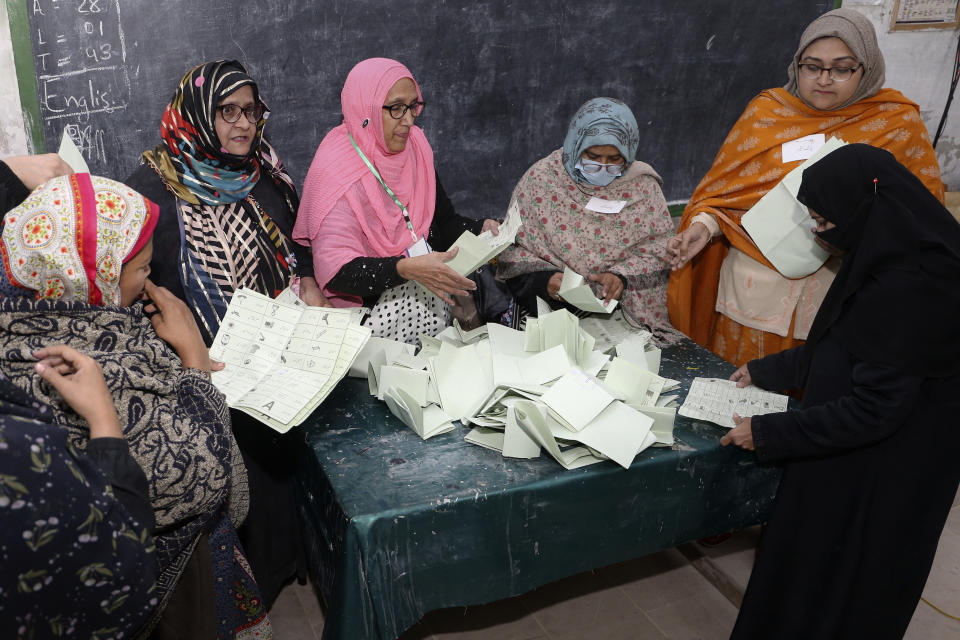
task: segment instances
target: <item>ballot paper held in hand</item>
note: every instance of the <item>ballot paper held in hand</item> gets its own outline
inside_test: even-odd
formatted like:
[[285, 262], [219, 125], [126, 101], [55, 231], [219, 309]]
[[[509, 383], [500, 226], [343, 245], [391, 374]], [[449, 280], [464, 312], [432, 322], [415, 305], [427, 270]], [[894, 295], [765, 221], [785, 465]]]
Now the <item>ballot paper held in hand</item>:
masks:
[[606, 302], [597, 298], [583, 276], [573, 271], [569, 267], [565, 267], [558, 295], [566, 302], [583, 311], [598, 313], [611, 313], [617, 307], [618, 301], [612, 299]]
[[847, 144], [838, 138], [831, 138], [800, 165], [792, 170], [771, 190], [760, 199], [741, 219], [742, 224], [762, 253], [781, 274], [788, 278], [799, 278], [808, 276], [820, 268], [829, 257], [828, 253], [814, 241], [813, 224], [808, 208], [796, 199], [804, 170], [832, 151]]
[[494, 235], [491, 231], [485, 231], [478, 235], [466, 231], [456, 240], [451, 248], [458, 247], [458, 254], [445, 264], [461, 275], [466, 276], [472, 273], [514, 243], [516, 235], [522, 223], [518, 204], [516, 200], [511, 206], [504, 221], [499, 225], [498, 234]]

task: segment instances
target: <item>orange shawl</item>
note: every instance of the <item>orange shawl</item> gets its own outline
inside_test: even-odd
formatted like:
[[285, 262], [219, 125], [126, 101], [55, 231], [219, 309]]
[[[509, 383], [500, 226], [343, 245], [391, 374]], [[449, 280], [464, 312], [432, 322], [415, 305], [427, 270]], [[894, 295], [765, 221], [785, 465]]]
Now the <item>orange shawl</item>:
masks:
[[773, 268], [740, 225], [740, 218], [788, 172], [802, 162], [781, 163], [781, 144], [815, 133], [824, 133], [827, 138], [838, 137], [849, 143], [865, 143], [888, 150], [920, 179], [941, 202], [945, 199], [939, 166], [917, 106], [896, 90], [886, 89], [845, 108], [826, 112], [814, 110], [782, 88], [764, 90], [751, 101], [723, 143], [710, 170], [701, 181], [685, 209], [678, 232], [688, 228], [694, 216], [701, 212], [711, 213], [717, 220], [727, 242], [713, 241], [695, 258], [671, 275], [668, 290], [668, 308], [672, 325], [700, 344], [707, 347], [718, 314], [715, 309], [721, 264], [731, 245], [768, 267]]

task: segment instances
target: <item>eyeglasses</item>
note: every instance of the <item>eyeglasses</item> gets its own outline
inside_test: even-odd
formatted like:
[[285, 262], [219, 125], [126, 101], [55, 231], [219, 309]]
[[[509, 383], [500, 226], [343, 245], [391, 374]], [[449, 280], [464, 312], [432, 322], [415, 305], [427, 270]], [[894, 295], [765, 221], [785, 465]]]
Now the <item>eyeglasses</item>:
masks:
[[605, 164], [585, 159], [581, 159], [581, 170], [587, 174], [594, 174], [598, 173], [602, 170], [606, 170], [607, 173], [614, 175], [619, 174], [623, 169], [626, 163], [616, 164]]
[[265, 106], [261, 103], [251, 107], [243, 108], [235, 104], [227, 104], [216, 107], [216, 110], [220, 112], [221, 116], [225, 122], [233, 124], [239, 120], [242, 113], [250, 123], [255, 124], [261, 119], [267, 110]]
[[416, 101], [408, 105], [406, 105], [401, 103], [389, 105], [385, 105], [381, 108], [389, 112], [390, 116], [394, 119], [400, 120], [405, 116], [408, 110], [411, 112], [414, 117], [418, 117], [422, 112], [424, 107], [424, 103], [420, 101]]
[[851, 79], [855, 72], [863, 66], [862, 63], [852, 67], [834, 67], [830, 68], [811, 63], [804, 63], [799, 65], [800, 72], [805, 78], [812, 79], [816, 79], [820, 78], [823, 71], [827, 71], [831, 80], [838, 83], [842, 83]]

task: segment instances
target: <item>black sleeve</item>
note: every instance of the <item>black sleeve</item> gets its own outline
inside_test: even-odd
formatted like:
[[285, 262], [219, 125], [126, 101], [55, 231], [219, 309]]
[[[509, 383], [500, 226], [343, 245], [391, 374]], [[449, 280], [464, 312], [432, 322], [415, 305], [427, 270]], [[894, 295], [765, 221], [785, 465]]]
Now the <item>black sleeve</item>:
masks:
[[[339, 293], [361, 297], [365, 301], [374, 300], [387, 289], [403, 284], [405, 280], [397, 273], [396, 266], [401, 257], [378, 258], [374, 257], [358, 257], [343, 266], [338, 272], [325, 286], [330, 289]], [[484, 221], [465, 218], [457, 215], [437, 176], [435, 213], [429, 231], [427, 241], [434, 251], [446, 251], [464, 230], [468, 230], [478, 234]]]
[[829, 456], [872, 444], [892, 435], [913, 411], [921, 391], [922, 379], [906, 375], [890, 367], [860, 362], [853, 365], [851, 373], [852, 389], [850, 393], [823, 404], [780, 413], [754, 416], [751, 421], [753, 438], [758, 457], [765, 461], [780, 461]]
[[2, 204], [4, 213], [17, 206], [26, 199], [30, 191], [9, 167], [6, 163], [0, 161], [0, 204]]
[[427, 240], [433, 250], [438, 251], [447, 251], [465, 230], [475, 234], [479, 234], [482, 228], [483, 220], [463, 217], [457, 214], [453, 205], [442, 186], [439, 176], [436, 177], [436, 201], [434, 217], [430, 227]]
[[149, 499], [149, 491], [147, 479], [142, 469], [131, 456], [127, 442], [122, 438], [102, 437], [104, 438], [92, 438], [87, 445], [86, 454], [101, 470], [109, 483], [113, 486], [115, 497], [140, 524], [151, 531], [155, 528], [154, 512]]
[[776, 391], [799, 389], [804, 386], [801, 368], [804, 357], [805, 344], [791, 349], [748, 362], [747, 366], [753, 384], [764, 389]]
[[358, 257], [343, 266], [327, 284], [327, 288], [337, 292], [361, 297], [365, 300], [378, 296], [386, 290], [406, 282], [397, 272], [396, 266], [400, 259], [399, 257], [382, 258], [364, 257]]

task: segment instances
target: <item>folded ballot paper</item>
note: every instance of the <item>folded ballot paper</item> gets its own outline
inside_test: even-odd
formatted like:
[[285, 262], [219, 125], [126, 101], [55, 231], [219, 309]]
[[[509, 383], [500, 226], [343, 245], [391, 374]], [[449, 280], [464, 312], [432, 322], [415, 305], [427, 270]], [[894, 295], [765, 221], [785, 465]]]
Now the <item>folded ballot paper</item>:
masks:
[[686, 398], [678, 413], [683, 416], [714, 423], [727, 428], [734, 428], [733, 414], [736, 413], [742, 417], [746, 417], [786, 411], [788, 407], [788, 396], [762, 390], [752, 385], [741, 388], [736, 387], [736, 382], [722, 379], [698, 377], [694, 379]]
[[452, 247], [458, 247], [458, 254], [446, 264], [452, 269], [461, 275], [465, 276], [470, 274], [499, 254], [514, 242], [517, 233], [522, 223], [518, 204], [516, 200], [510, 208], [504, 221], [500, 224], [497, 236], [489, 231], [484, 231], [478, 236], [466, 230], [454, 243]]
[[89, 173], [89, 168], [82, 154], [69, 134], [66, 129], [64, 129], [58, 151], [58, 155], [70, 166], [75, 173]]
[[847, 143], [835, 137], [829, 139], [805, 161], [791, 171], [770, 191], [742, 216], [742, 224], [762, 253], [781, 274], [788, 278], [799, 278], [808, 276], [821, 267], [829, 257], [828, 253], [815, 242], [811, 228], [814, 224], [805, 205], [801, 204], [796, 198], [801, 183], [803, 171], [823, 157]]
[[452, 430], [456, 420], [471, 428], [464, 440], [511, 458], [538, 458], [543, 450], [568, 470], [608, 460], [628, 468], [638, 453], [649, 446], [671, 446], [676, 396], [664, 395], [679, 384], [658, 375], [645, 356], [646, 337], [630, 331], [626, 334], [630, 340], [645, 340], [638, 346], [641, 364], [626, 357], [614, 357], [593, 349], [594, 339], [579, 327], [577, 318], [564, 309], [531, 320], [524, 333], [494, 323], [468, 333], [455, 325], [435, 337], [421, 336], [422, 347], [415, 356], [391, 341], [377, 341], [366, 356], [369, 392], [385, 402], [393, 414], [424, 440]]
[[606, 303], [596, 297], [591, 288], [585, 281], [583, 276], [565, 267], [558, 295], [566, 302], [583, 311], [609, 314], [617, 307], [618, 301], [613, 299]]
[[212, 381], [225, 396], [229, 406], [247, 413], [281, 433], [303, 422], [329, 394], [346, 373], [370, 336], [370, 330], [359, 325], [357, 315], [349, 309], [311, 307], [292, 302], [286, 292], [274, 300], [250, 289], [242, 288], [235, 291], [210, 350], [210, 358], [226, 363], [224, 370], [212, 372]]

